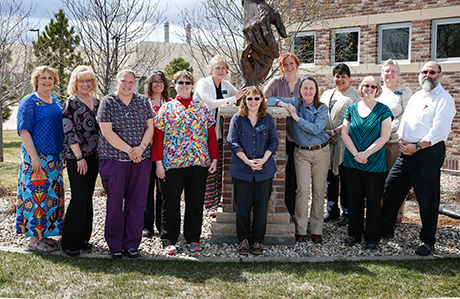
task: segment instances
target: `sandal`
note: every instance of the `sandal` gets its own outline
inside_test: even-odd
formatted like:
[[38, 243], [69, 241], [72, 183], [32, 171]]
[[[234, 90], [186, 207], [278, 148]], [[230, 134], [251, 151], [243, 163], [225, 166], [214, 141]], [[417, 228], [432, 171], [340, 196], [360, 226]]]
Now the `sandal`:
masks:
[[54, 247], [55, 246], [57, 242], [53, 239], [49, 238], [45, 238], [42, 242], [43, 242], [52, 247]]
[[49, 253], [57, 250], [58, 249], [49, 245], [44, 242], [38, 242], [33, 245], [30, 245], [30, 243], [27, 247], [27, 250], [34, 252], [43, 253]]

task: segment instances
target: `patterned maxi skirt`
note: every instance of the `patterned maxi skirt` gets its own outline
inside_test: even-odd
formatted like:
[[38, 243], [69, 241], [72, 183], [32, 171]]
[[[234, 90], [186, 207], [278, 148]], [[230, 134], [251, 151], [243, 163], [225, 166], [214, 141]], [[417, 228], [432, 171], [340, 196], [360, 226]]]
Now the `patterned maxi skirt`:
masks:
[[21, 164], [19, 169], [18, 192], [18, 200], [16, 218], [16, 227], [18, 234], [24, 234], [25, 237], [36, 237], [41, 240], [47, 237], [60, 235], [63, 227], [64, 208], [63, 169], [63, 163], [60, 155], [48, 155], [38, 154], [41, 162], [42, 168], [38, 173], [32, 171], [32, 163], [29, 155], [22, 149], [21, 156]]
[[219, 138], [218, 142], [219, 154], [221, 158], [218, 161], [217, 167], [217, 171], [212, 174], [208, 172], [208, 176], [207, 178], [205, 195], [204, 204], [207, 211], [214, 211], [218, 208], [222, 194], [222, 172], [223, 150], [223, 140]]

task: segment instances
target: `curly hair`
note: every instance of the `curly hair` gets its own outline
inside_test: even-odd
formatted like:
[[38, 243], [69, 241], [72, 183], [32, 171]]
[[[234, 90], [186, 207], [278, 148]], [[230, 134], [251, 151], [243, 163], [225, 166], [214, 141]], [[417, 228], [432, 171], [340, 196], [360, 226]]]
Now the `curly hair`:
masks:
[[163, 86], [162, 97], [166, 100], [168, 100], [170, 96], [169, 89], [169, 82], [167, 78], [163, 72], [161, 71], [156, 71], [148, 77], [149, 78], [145, 81], [144, 88], [145, 96], [149, 97], [147, 98], [152, 98], [153, 96], [153, 89], [152, 85], [155, 76], [159, 76], [163, 82]]
[[253, 94], [260, 95], [261, 104], [260, 104], [258, 112], [258, 116], [263, 117], [265, 117], [267, 113], [267, 106], [265, 100], [263, 96], [263, 91], [258, 88], [260, 87], [254, 86], [250, 86], [245, 88], [244, 89], [241, 103], [239, 107], [239, 112], [240, 116], [244, 117], [248, 116], [248, 108], [246, 102], [248, 95], [252, 92]]
[[79, 65], [81, 66], [77, 66], [72, 72], [71, 75], [67, 89], [67, 94], [70, 96], [76, 93], [78, 89], [77, 82], [82, 78], [88, 78], [93, 80], [92, 86], [90, 91], [90, 95], [93, 97], [97, 95], [97, 82], [95, 74], [90, 66], [83, 65]]
[[49, 66], [43, 65], [44, 66], [39, 66], [34, 69], [31, 75], [31, 80], [30, 82], [35, 92], [38, 88], [38, 80], [41, 75], [46, 72], [49, 72], [52, 76], [54, 80], [54, 85], [58, 84], [59, 82], [58, 72], [56, 69]]

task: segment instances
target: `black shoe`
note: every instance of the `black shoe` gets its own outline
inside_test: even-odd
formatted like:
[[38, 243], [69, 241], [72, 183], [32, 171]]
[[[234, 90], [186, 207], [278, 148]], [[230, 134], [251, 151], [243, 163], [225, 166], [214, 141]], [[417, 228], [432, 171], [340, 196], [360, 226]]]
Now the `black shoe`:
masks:
[[377, 248], [377, 243], [375, 242], [370, 242], [372, 241], [368, 242], [367, 243], [365, 247], [366, 250], [376, 250]]
[[91, 253], [92, 251], [93, 245], [90, 243], [85, 241], [84, 246], [83, 244], [82, 250], [86, 252], [87, 253]]
[[417, 255], [424, 256], [432, 255], [434, 250], [434, 245], [426, 244], [428, 243], [423, 243], [423, 244], [419, 246], [415, 252]]
[[115, 259], [121, 259], [122, 257], [122, 252], [120, 251], [116, 252], [113, 252], [112, 254], [112, 258]]
[[129, 249], [124, 251], [125, 254], [130, 258], [137, 258], [139, 257], [139, 253], [137, 249], [131, 248]]
[[75, 257], [80, 255], [80, 251], [78, 250], [70, 250], [62, 248], [62, 250], [67, 256], [71, 257]]
[[346, 245], [351, 246], [352, 246], [360, 242], [361, 241], [359, 241], [355, 238], [356, 237], [350, 236], [346, 238], [345, 241]]
[[339, 217], [339, 215], [337, 214], [328, 213], [324, 218], [324, 222], [327, 222], [338, 219]]
[[153, 236], [154, 234], [153, 230], [147, 229], [143, 229], [142, 234], [143, 237], [145, 237], [149, 238]]
[[338, 221], [337, 224], [340, 226], [344, 226], [348, 225], [349, 221], [349, 219], [347, 215], [342, 216]]

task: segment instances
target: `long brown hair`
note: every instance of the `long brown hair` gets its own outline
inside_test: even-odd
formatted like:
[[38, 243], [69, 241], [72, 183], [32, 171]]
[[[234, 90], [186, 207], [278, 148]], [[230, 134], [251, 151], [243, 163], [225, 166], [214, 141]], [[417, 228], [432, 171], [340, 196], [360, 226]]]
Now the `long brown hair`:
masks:
[[319, 90], [318, 85], [315, 79], [311, 77], [304, 77], [299, 85], [299, 101], [298, 105], [297, 110], [300, 111], [301, 104], [305, 101], [302, 97], [301, 93], [301, 89], [304, 82], [304, 81], [309, 80], [315, 83], [316, 92], [313, 100], [313, 104], [316, 109], [322, 105], [321, 101], [320, 103]]
[[164, 87], [162, 93], [162, 99], [163, 97], [166, 101], [168, 100], [170, 96], [169, 89], [169, 84], [168, 80], [165, 75], [162, 71], [156, 71], [148, 77], [148, 78], [145, 82], [144, 86], [144, 90], [145, 94], [148, 98], [152, 98], [153, 96], [153, 89], [152, 84], [154, 80], [154, 76], [159, 76], [163, 82]]
[[240, 116], [244, 117], [248, 116], [248, 108], [246, 102], [247, 97], [251, 92], [255, 94], [260, 96], [261, 100], [261, 103], [258, 110], [258, 116], [262, 117], [266, 117], [267, 106], [265, 102], [265, 100], [263, 96], [263, 91], [262, 91], [256, 86], [250, 86], [245, 88], [243, 94], [241, 103], [239, 107], [239, 112]]

